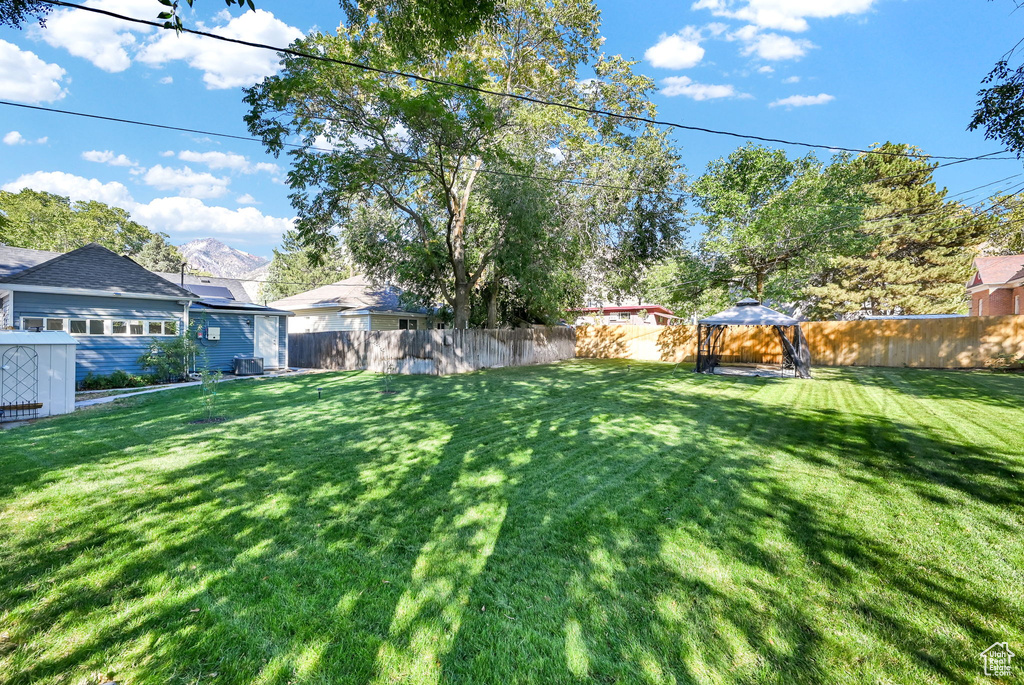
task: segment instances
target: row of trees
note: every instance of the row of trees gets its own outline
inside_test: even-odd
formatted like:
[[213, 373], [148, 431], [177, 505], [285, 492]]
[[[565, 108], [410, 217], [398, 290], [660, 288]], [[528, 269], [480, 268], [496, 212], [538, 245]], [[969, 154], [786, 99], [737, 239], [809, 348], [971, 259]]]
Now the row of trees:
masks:
[[167, 272], [177, 272], [184, 260], [178, 248], [168, 243], [166, 234], [154, 232], [134, 221], [126, 210], [96, 201], [83, 201], [73, 202], [67, 197], [47, 192], [24, 189], [17, 193], [0, 191], [0, 242], [11, 246], [65, 253], [94, 241], [119, 254], [130, 256], [148, 269]]
[[823, 319], [839, 316], [943, 313], [965, 311], [965, 285], [974, 257], [981, 253], [1007, 253], [1020, 249], [1020, 224], [1013, 221], [1023, 198], [999, 195], [990, 201], [990, 210], [982, 212], [946, 198], [947, 190], [938, 188], [933, 177], [935, 165], [917, 156], [921, 151], [906, 145], [887, 143], [853, 159], [841, 154], [826, 166], [811, 155], [790, 161], [782, 151], [749, 144], [710, 164], [706, 174], [693, 184], [694, 202], [701, 213], [694, 218], [707, 229], [693, 244], [680, 250], [656, 268], [644, 282], [644, 296], [670, 303], [685, 315], [701, 315], [746, 295], [791, 306], [805, 315]]
[[[702, 313], [746, 295], [796, 307], [809, 316], [961, 311], [964, 307], [963, 284], [974, 256], [985, 241], [1007, 243], [1016, 199], [1004, 197], [1002, 213], [980, 213], [948, 199], [932, 178], [934, 167], [914, 148], [889, 142], [857, 157], [841, 155], [826, 163], [812, 155], [791, 159], [783, 151], [750, 144], [711, 164], [704, 175], [687, 186], [680, 151], [664, 131], [630, 117], [654, 117], [651, 80], [632, 71], [634, 63], [601, 51], [599, 13], [589, 0], [513, 0], [456, 48], [411, 55], [380, 24], [357, 22], [333, 35], [318, 32], [296, 42], [297, 50], [367, 65], [378, 72], [344, 68], [332, 62], [285, 56], [281, 72], [246, 91], [247, 125], [271, 153], [291, 156], [291, 199], [299, 218], [288, 249], [274, 261], [285, 267], [288, 255], [341, 274], [340, 259], [376, 279], [401, 286], [415, 302], [445, 305], [457, 327], [551, 321], [589, 297], [657, 299], [688, 313]], [[566, 103], [573, 108], [542, 107], [487, 91]], [[687, 242], [686, 229], [699, 225], [704, 231]], [[417, 73], [433, 81], [402, 77], [394, 72]], [[691, 197], [696, 213], [686, 214], [685, 197]]]

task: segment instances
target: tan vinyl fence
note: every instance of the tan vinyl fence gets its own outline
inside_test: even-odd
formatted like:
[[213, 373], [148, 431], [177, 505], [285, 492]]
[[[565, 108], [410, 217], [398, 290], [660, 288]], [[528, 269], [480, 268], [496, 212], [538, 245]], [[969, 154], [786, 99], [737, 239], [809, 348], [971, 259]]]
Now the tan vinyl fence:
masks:
[[[803, 322], [802, 327], [812, 356], [812, 366], [865, 366], [939, 368], [970, 368], [984, 366], [985, 361], [999, 354], [1024, 355], [1024, 315], [1012, 316], [972, 317], [937, 319]], [[695, 361], [696, 326], [581, 326], [577, 331], [577, 357], [624, 358], [674, 362]], [[776, 333], [767, 327], [735, 327], [727, 330], [722, 361], [745, 363], [780, 363], [781, 352]]]
[[496, 367], [541, 364], [574, 358], [576, 350], [574, 329], [565, 327], [499, 330], [343, 331], [289, 334], [289, 366], [343, 370], [366, 369], [379, 372], [387, 369], [394, 373], [442, 375]]

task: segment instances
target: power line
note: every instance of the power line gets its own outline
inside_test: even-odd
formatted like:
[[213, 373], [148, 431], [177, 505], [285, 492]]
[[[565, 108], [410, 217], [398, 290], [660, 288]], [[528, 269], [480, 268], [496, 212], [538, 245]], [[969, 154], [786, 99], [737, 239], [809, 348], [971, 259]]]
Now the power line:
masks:
[[[239, 140], [256, 143], [262, 142], [256, 138], [169, 125], [80, 112], [0, 100], [0, 105], [9, 106], [126, 124]], [[593, 182], [577, 179], [563, 179], [482, 168], [476, 170], [480, 173], [546, 181], [584, 187], [591, 187], [642, 193], [645, 189]], [[287, 147], [332, 153], [337, 150], [310, 145], [291, 143], [281, 143]], [[689, 197], [687, 193], [671, 192], [663, 193], [675, 197]], [[384, 160], [383, 158], [363, 154], [364, 157]], [[469, 168], [456, 166], [454, 170], [466, 170]]]
[[[999, 160], [1016, 160], [1016, 157], [990, 157], [1006, 150], [977, 157], [963, 157], [892, 152], [803, 142], [753, 135], [689, 125], [634, 115], [618, 113], [514, 93], [498, 91], [462, 83], [451, 82], [401, 71], [381, 68], [360, 63], [277, 46], [234, 38], [189, 28], [180, 28], [182, 32], [248, 47], [268, 50], [297, 57], [346, 66], [387, 76], [393, 76], [441, 86], [457, 88], [487, 95], [507, 98], [544, 106], [556, 107], [589, 115], [598, 115], [616, 119], [729, 137], [816, 149], [888, 156], [926, 159], [968, 161], [984, 158]], [[163, 23], [128, 16], [107, 10], [56, 0], [41, 0], [48, 4], [95, 13], [124, 21], [165, 29]]]

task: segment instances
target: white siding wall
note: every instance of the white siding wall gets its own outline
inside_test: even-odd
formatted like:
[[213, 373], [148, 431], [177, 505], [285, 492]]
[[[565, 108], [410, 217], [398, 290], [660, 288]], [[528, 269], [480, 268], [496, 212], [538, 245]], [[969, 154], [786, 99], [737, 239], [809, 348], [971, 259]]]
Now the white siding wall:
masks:
[[369, 330], [369, 314], [353, 314], [343, 313], [333, 309], [329, 310], [305, 310], [297, 311], [295, 316], [289, 320], [289, 332], [295, 333], [312, 332], [358, 330]]

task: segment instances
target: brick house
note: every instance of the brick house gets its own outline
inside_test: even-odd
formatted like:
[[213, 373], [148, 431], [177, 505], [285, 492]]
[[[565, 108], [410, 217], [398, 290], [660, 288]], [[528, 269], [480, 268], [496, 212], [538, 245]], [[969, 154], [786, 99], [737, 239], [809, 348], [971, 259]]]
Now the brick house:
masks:
[[575, 325], [588, 324], [621, 324], [644, 325], [668, 325], [671, 319], [676, 318], [671, 310], [661, 305], [655, 304], [640, 304], [636, 305], [617, 305], [586, 307], [568, 310], [571, 314], [576, 314]]
[[973, 277], [967, 282], [967, 290], [971, 300], [970, 309], [970, 316], [992, 316], [1024, 314], [1024, 254], [976, 258], [974, 264], [976, 271]]

